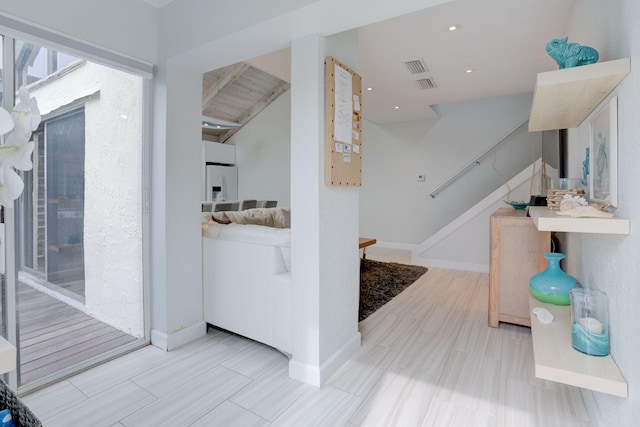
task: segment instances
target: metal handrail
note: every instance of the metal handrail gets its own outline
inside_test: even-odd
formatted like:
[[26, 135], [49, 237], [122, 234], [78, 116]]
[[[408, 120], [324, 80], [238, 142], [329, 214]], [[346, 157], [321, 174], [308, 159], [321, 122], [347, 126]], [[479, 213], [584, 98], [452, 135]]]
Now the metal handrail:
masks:
[[435, 198], [437, 194], [456, 181], [474, 166], [479, 166], [484, 158], [507, 140], [511, 136], [528, 123], [529, 119], [527, 118], [520, 124], [512, 129], [494, 144], [481, 153], [472, 161], [461, 169], [442, 184], [433, 190], [430, 194], [431, 198]]

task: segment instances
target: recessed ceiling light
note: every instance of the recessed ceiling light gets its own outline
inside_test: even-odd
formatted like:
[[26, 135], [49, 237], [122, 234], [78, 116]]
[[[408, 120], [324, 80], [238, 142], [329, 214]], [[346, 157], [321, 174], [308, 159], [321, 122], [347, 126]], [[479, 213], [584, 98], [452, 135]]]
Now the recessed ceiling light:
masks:
[[448, 27], [448, 30], [451, 31], [456, 31], [459, 27], [456, 25], [452, 25]]
[[474, 69], [466, 69], [465, 72], [468, 73], [473, 73], [474, 71]]
[[401, 108], [398, 106], [393, 107], [396, 109], [397, 109]]
[[372, 87], [368, 87], [367, 90], [367, 91], [371, 91], [374, 89]]
[[205, 128], [226, 129], [230, 129], [240, 127], [239, 123], [230, 122], [209, 117], [202, 116], [202, 127]]

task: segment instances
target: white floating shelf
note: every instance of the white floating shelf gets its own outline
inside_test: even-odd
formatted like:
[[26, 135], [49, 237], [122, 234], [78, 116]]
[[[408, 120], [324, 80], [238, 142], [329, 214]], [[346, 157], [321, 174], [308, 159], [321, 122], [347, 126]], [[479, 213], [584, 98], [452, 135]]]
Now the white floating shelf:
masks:
[[544, 303], [530, 296], [529, 300], [530, 310], [536, 307], [543, 307], [550, 311], [555, 318], [551, 324], [542, 324], [535, 315], [531, 314], [531, 328], [533, 343], [535, 367], [535, 374], [537, 378], [553, 381], [626, 398], [628, 397], [628, 385], [611, 356], [600, 357], [587, 355], [573, 349], [571, 341], [570, 306], [558, 306]]
[[539, 73], [537, 77], [529, 124], [529, 131], [553, 130], [577, 127], [604, 99], [630, 72], [630, 57], [616, 60]]
[[555, 211], [543, 206], [529, 206], [529, 213], [536, 227], [540, 231], [572, 232], [611, 234], [617, 234], [628, 235], [630, 232], [630, 220], [616, 217], [610, 218], [573, 218], [568, 216], [558, 215]]

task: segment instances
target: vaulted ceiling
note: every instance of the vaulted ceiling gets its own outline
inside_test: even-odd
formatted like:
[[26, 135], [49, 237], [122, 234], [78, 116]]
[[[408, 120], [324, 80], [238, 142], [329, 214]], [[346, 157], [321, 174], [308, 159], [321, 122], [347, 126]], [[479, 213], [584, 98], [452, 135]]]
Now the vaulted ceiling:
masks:
[[202, 129], [204, 133], [216, 137], [217, 141], [224, 142], [261, 111], [289, 88], [289, 83], [246, 63], [238, 63], [220, 69], [207, 72], [203, 77], [203, 90], [202, 113], [208, 125]]

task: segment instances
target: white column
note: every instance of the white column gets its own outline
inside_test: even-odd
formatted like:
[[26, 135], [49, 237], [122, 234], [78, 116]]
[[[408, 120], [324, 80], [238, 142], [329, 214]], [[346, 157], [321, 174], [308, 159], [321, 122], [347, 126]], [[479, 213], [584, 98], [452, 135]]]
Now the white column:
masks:
[[152, 148], [151, 246], [152, 314], [152, 344], [168, 351], [207, 333], [202, 311], [202, 261], [200, 215], [201, 109], [202, 74], [169, 62], [159, 69], [155, 85], [154, 126], [154, 140]]
[[293, 357], [290, 363], [290, 377], [319, 386], [360, 346], [360, 335], [358, 331], [359, 265], [358, 253], [359, 189], [324, 186], [325, 151], [324, 90], [324, 59], [337, 45], [342, 56], [332, 55], [349, 66], [357, 61], [357, 53], [348, 48], [358, 46], [353, 41], [354, 32], [338, 40], [325, 39], [314, 34], [292, 42], [291, 138], [292, 269], [294, 318], [293, 343]]

